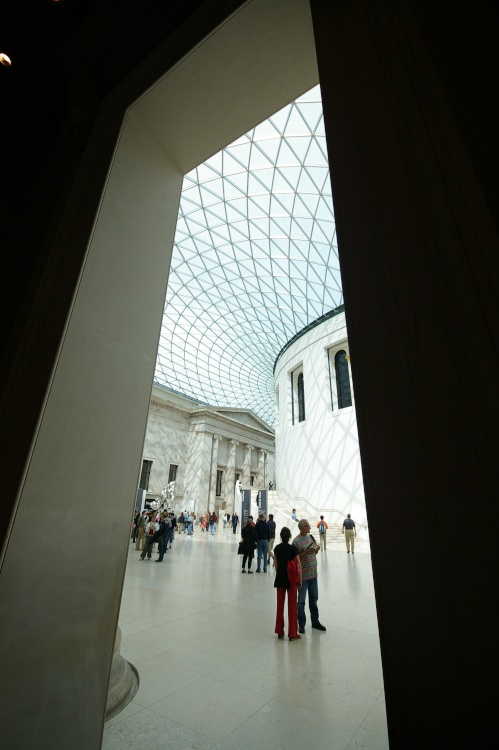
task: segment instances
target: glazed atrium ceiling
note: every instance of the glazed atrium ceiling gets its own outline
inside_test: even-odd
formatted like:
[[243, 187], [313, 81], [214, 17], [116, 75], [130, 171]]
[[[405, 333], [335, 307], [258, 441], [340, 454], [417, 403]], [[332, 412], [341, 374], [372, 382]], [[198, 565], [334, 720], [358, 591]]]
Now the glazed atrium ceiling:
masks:
[[184, 176], [155, 373], [155, 382], [211, 405], [248, 408], [272, 426], [275, 406], [273, 366], [279, 351], [302, 329], [343, 302], [320, 89], [318, 85]]

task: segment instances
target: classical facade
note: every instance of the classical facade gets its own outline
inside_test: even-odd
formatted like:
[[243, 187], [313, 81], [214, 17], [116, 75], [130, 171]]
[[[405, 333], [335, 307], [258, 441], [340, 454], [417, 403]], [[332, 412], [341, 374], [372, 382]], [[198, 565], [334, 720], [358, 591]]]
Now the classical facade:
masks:
[[242, 487], [265, 488], [269, 481], [275, 481], [274, 431], [250, 410], [206, 405], [159, 385], [154, 385], [150, 403], [140, 484], [147, 485], [139, 488], [146, 491], [144, 500], [159, 498], [164, 485], [175, 480], [175, 505], [178, 510], [192, 510], [197, 514], [214, 510], [218, 515], [221, 511], [233, 512], [235, 481], [240, 480]]

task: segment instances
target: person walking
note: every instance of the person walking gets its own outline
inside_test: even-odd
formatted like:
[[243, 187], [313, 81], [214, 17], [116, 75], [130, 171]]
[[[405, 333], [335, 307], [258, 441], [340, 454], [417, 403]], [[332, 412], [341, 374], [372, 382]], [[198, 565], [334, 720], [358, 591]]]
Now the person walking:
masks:
[[256, 572], [261, 573], [261, 562], [263, 557], [263, 572], [267, 572], [268, 554], [270, 535], [270, 529], [265, 519], [265, 515], [260, 513], [255, 526], [258, 540], [257, 545], [258, 554], [257, 561], [257, 567]]
[[355, 522], [351, 519], [351, 515], [347, 513], [347, 518], [343, 521], [342, 532], [344, 534], [346, 543], [347, 553], [350, 553], [350, 548], [353, 555], [354, 551], [356, 533], [356, 529]]
[[326, 631], [326, 627], [320, 623], [317, 603], [318, 599], [317, 554], [320, 548], [310, 532], [310, 524], [306, 519], [302, 519], [298, 522], [299, 534], [293, 541], [293, 545], [298, 549], [302, 571], [302, 584], [298, 594], [298, 613], [299, 633], [304, 635], [306, 622], [305, 607], [305, 600], [308, 592], [308, 600], [311, 619], [311, 627], [321, 631]]
[[243, 553], [242, 568], [242, 573], [246, 573], [245, 566], [248, 561], [248, 574], [252, 574], [251, 567], [254, 555], [254, 550], [257, 544], [257, 539], [258, 539], [255, 527], [253, 525], [253, 520], [250, 515], [247, 520], [246, 524], [242, 529], [241, 533]]
[[327, 542], [326, 534], [328, 527], [328, 525], [324, 518], [322, 514], [318, 523], [317, 522], [317, 527], [319, 532], [320, 550], [325, 552], [326, 548], [326, 540]]
[[233, 530], [233, 534], [236, 534], [237, 528], [239, 522], [239, 518], [237, 513], [234, 513], [231, 518], [232, 526]]
[[[274, 586], [277, 590], [276, 616], [275, 631], [279, 639], [284, 638], [284, 609], [286, 594], [288, 598], [288, 635], [290, 642], [302, 638], [298, 633], [298, 620], [297, 593], [301, 583], [301, 568], [298, 550], [294, 545], [289, 543], [291, 532], [287, 527], [283, 527], [280, 533], [281, 543], [277, 545], [273, 551], [274, 566], [276, 571]], [[288, 569], [288, 562], [297, 558], [300, 581], [292, 583], [289, 578]]]

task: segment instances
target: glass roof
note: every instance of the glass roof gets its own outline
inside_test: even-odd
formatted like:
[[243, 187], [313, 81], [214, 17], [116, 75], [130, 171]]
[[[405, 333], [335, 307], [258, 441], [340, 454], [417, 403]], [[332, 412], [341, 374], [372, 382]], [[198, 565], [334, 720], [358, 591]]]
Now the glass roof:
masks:
[[212, 405], [249, 408], [270, 425], [274, 423], [274, 361], [281, 348], [306, 325], [343, 303], [320, 91], [319, 85], [235, 141], [184, 177], [155, 374], [156, 382]]

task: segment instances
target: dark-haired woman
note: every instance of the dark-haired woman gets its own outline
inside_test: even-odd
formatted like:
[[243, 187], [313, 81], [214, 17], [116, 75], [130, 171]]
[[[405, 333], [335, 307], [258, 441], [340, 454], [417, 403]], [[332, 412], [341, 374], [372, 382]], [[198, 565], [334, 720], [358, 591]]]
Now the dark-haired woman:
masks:
[[[284, 606], [287, 591], [288, 601], [288, 636], [290, 641], [302, 638], [298, 633], [298, 621], [297, 598], [298, 589], [301, 585], [301, 566], [297, 548], [289, 543], [291, 536], [291, 532], [287, 527], [283, 527], [280, 533], [281, 543], [276, 546], [273, 551], [274, 564], [276, 571], [274, 586], [277, 590], [277, 599], [275, 632], [279, 638], [284, 638]], [[291, 583], [288, 574], [288, 562], [296, 558], [300, 578], [299, 583]]]
[[250, 515], [247, 520], [246, 525], [242, 528], [241, 533], [243, 548], [242, 573], [246, 573], [245, 569], [246, 561], [248, 561], [248, 574], [252, 574], [251, 565], [254, 556], [254, 552], [257, 542], [257, 533], [255, 528], [253, 525], [253, 520]]

